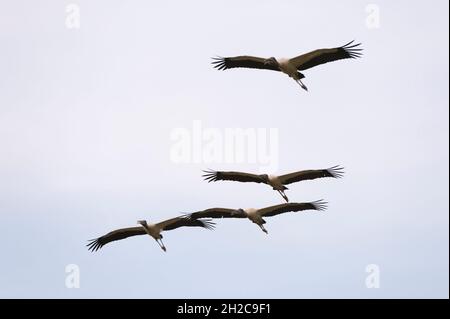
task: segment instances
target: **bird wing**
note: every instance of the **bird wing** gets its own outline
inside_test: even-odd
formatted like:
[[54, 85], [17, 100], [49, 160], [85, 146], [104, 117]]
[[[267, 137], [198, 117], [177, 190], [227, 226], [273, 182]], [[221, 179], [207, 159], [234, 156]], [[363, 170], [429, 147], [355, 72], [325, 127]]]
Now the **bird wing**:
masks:
[[202, 175], [207, 182], [224, 181], [250, 182], [261, 183], [264, 182], [259, 175], [241, 172], [227, 171], [213, 171], [210, 170], [206, 171], [202, 171], [206, 174]]
[[162, 230], [172, 230], [181, 227], [200, 227], [205, 228], [211, 230], [214, 228], [215, 223], [209, 220], [203, 220], [191, 218], [188, 214], [187, 216], [182, 216], [163, 221], [164, 222], [157, 223], [156, 226]]
[[298, 56], [289, 60], [299, 70], [305, 70], [316, 66], [322, 64], [342, 59], [355, 58], [359, 58], [362, 54], [360, 51], [363, 49], [357, 47], [361, 44], [360, 43], [351, 45], [355, 41], [351, 41], [345, 45], [337, 48], [320, 49]]
[[134, 236], [147, 234], [144, 228], [140, 226], [136, 227], [133, 227], [120, 229], [107, 233], [107, 234], [96, 239], [92, 239], [87, 245], [89, 250], [94, 252], [101, 248], [106, 244], [110, 242], [119, 240]]
[[342, 177], [344, 173], [342, 167], [338, 166], [334, 166], [327, 169], [311, 170], [307, 170], [299, 171], [288, 174], [282, 175], [278, 177], [281, 183], [285, 185], [301, 181], [327, 177], [340, 178]]
[[219, 70], [225, 70], [233, 68], [244, 68], [265, 69], [279, 71], [279, 69], [272, 65], [268, 65], [264, 64], [265, 59], [264, 58], [249, 56], [238, 56], [236, 57], [217, 57], [213, 58], [213, 62], [212, 63], [214, 67]]
[[258, 214], [263, 217], [275, 216], [276, 215], [288, 212], [294, 212], [306, 210], [313, 210], [322, 211], [327, 208], [327, 203], [320, 199], [319, 201], [303, 203], [286, 203], [268, 207], [258, 210]]
[[222, 208], [211, 208], [205, 210], [196, 212], [189, 214], [190, 217], [195, 219], [200, 218], [244, 218], [247, 216], [243, 213], [239, 213], [235, 210], [234, 209]]

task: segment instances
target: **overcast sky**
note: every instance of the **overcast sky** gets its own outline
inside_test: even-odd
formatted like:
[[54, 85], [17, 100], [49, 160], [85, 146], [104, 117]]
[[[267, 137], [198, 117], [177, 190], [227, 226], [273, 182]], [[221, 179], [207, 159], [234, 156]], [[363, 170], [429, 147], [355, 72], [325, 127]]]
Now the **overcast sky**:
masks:
[[[0, 240], [3, 246], [0, 267], [0, 297], [77, 298], [87, 297], [164, 298], [313, 298], [449, 297], [449, 186], [448, 1], [375, 1], [375, 7], [364, 1], [170, 1], [166, 2], [86, 0], [75, 1], [80, 11], [79, 29], [70, 15], [76, 13], [70, 2], [52, 1], [0, 1]], [[287, 193], [292, 201], [328, 200], [330, 209], [323, 213], [307, 212], [267, 218], [268, 236], [248, 220], [219, 220], [215, 232], [188, 227], [163, 234], [168, 251], [164, 254], [151, 237], [141, 236], [113, 243], [93, 254], [86, 249], [87, 240], [121, 227], [135, 226], [138, 219], [156, 222], [183, 213], [214, 207], [263, 207], [280, 203], [282, 199], [265, 184], [205, 183], [200, 176], [202, 168], [259, 172], [264, 162], [209, 162], [204, 158], [181, 163], [171, 156], [174, 146], [173, 133], [180, 129], [193, 134], [197, 124], [223, 137], [227, 128], [275, 131], [271, 160], [277, 173], [314, 168], [324, 168], [339, 164], [345, 167], [345, 179], [321, 180], [293, 184]], [[292, 57], [316, 48], [340, 46], [354, 39], [364, 45], [363, 59], [336, 62], [305, 71], [308, 93], [282, 73], [255, 70], [215, 71], [210, 64], [212, 56], [255, 55], [265, 57]], [[377, 265], [380, 287], [368, 289], [366, 266]], [[73, 263], [79, 271], [79, 288], [67, 288], [68, 277]]]

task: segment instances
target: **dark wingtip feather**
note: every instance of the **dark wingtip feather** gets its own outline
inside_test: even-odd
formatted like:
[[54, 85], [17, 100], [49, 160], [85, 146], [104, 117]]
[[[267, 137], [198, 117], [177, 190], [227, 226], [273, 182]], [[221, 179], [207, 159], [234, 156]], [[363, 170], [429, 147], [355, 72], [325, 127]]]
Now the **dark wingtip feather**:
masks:
[[203, 228], [210, 230], [214, 230], [215, 228], [216, 223], [211, 220], [213, 219], [199, 219], [198, 221], [201, 223]]
[[344, 174], [344, 167], [339, 166], [341, 165], [337, 165], [332, 167], [331, 167], [327, 169], [327, 171], [332, 177], [337, 178], [342, 178]]
[[327, 202], [322, 199], [311, 203], [314, 207], [315, 210], [320, 211], [325, 211], [328, 207], [328, 202]]
[[100, 242], [98, 237], [97, 239], [93, 239], [89, 240], [89, 243], [85, 246], [87, 246], [89, 251], [94, 252], [100, 249], [103, 245]]
[[204, 174], [202, 176], [204, 179], [205, 180], [209, 182], [217, 181], [217, 171], [209, 170], [203, 170]]
[[188, 213], [181, 216], [181, 217], [186, 219], [193, 223], [193, 225], [202, 227], [203, 228], [210, 230], [214, 230], [216, 223], [211, 220], [213, 219], [197, 219], [192, 217], [192, 213]]
[[212, 60], [214, 60], [210, 63], [213, 64], [213, 67], [219, 70], [225, 70], [227, 68], [226, 63], [226, 58], [220, 57], [213, 57]]
[[361, 57], [362, 55], [361, 51], [364, 50], [358, 46], [362, 45], [360, 44], [362, 43], [352, 44], [354, 41], [353, 39], [352, 41], [342, 46], [340, 49], [344, 50], [345, 52], [348, 56], [348, 58], [352, 58], [352, 59]]
[[343, 48], [347, 47], [352, 44], [355, 40], [351, 40], [351, 41], [347, 43], [342, 46]]

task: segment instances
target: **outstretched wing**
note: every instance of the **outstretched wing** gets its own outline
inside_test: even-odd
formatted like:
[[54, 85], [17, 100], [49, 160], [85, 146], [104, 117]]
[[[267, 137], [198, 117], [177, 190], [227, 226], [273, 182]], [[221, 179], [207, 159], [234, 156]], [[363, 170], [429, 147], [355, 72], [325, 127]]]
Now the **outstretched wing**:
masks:
[[305, 70], [316, 66], [322, 64], [338, 60], [352, 58], [350, 59], [357, 58], [362, 56], [362, 49], [358, 47], [361, 43], [355, 44], [351, 44], [355, 41], [352, 41], [341, 47], [325, 49], [319, 49], [299, 56], [294, 58], [290, 59], [290, 62], [295, 65], [298, 70]]
[[205, 210], [192, 213], [187, 216], [189, 216], [194, 219], [201, 218], [245, 218], [247, 217], [244, 213], [237, 210], [224, 208], [211, 208]]
[[208, 170], [210, 171], [202, 171], [206, 174], [202, 175], [207, 182], [223, 181], [227, 181], [248, 182], [260, 183], [264, 182], [260, 175], [253, 174], [241, 172], [227, 171], [214, 171]]
[[210, 230], [214, 229], [215, 223], [209, 220], [203, 220], [191, 218], [188, 214], [187, 216], [182, 216], [170, 219], [156, 224], [156, 226], [165, 231], [172, 230], [181, 227], [200, 227], [205, 228]]
[[132, 236], [143, 235], [147, 233], [144, 228], [140, 226], [134, 227], [119, 229], [108, 233], [107, 234], [96, 239], [91, 239], [87, 246], [90, 251], [96, 251], [101, 248], [105, 245], [110, 242], [124, 239]]
[[306, 180], [313, 180], [313, 179], [329, 177], [336, 178], [340, 178], [344, 175], [343, 168], [337, 165], [327, 169], [311, 170], [307, 170], [299, 171], [288, 174], [282, 175], [278, 177], [281, 183], [284, 185]]
[[320, 199], [319, 201], [303, 203], [287, 203], [268, 207], [258, 210], [259, 215], [263, 217], [268, 217], [273, 216], [284, 213], [291, 212], [295, 212], [307, 210], [313, 210], [322, 211], [327, 208], [327, 203]]
[[216, 57], [211, 59], [214, 59], [212, 63], [215, 69], [221, 70], [225, 70], [233, 68], [243, 68], [264, 69], [278, 71], [280, 70], [274, 65], [268, 65], [264, 64], [265, 59], [264, 58], [249, 56], [238, 56], [236, 57]]

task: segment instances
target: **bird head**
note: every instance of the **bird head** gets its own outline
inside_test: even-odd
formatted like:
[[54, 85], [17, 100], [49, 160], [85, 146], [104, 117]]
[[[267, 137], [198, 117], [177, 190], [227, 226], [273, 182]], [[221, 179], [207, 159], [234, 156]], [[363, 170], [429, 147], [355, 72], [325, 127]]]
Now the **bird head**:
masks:
[[146, 225], [147, 227], [147, 222], [144, 220], [141, 220], [137, 221], [137, 223], [145, 227]]
[[277, 66], [278, 66], [278, 62], [275, 57], [271, 57], [269, 58], [264, 61], [264, 65]]

